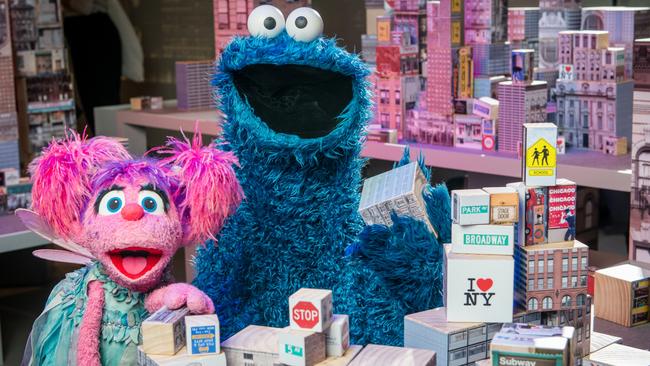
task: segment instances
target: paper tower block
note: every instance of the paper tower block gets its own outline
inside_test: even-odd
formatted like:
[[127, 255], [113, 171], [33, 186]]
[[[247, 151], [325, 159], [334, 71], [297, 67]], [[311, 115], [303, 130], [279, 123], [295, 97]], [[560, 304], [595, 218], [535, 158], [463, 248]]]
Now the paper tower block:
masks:
[[490, 195], [490, 224], [509, 224], [518, 222], [518, 218], [519, 198], [516, 190], [510, 187], [490, 187], [482, 189]]
[[411, 216], [425, 222], [431, 231], [435, 234], [435, 230], [429, 221], [422, 195], [422, 191], [427, 181], [417, 162], [413, 162], [367, 179], [364, 183], [359, 206], [359, 212], [364, 220], [368, 225], [377, 224], [392, 225], [391, 214], [394, 210], [397, 214]]
[[452, 204], [452, 219], [454, 223], [461, 225], [466, 225], [489, 224], [489, 203], [490, 198], [489, 194], [482, 190], [478, 189], [470, 189], [466, 190], [455, 190], [451, 192]]
[[566, 179], [558, 179], [555, 186], [548, 187], [548, 243], [575, 240], [576, 232], [576, 200], [577, 187], [575, 183]]
[[547, 242], [548, 216], [548, 191], [547, 187], [528, 187], [522, 182], [508, 183], [507, 186], [516, 189], [519, 195], [519, 220], [515, 227], [516, 245], [522, 246], [531, 245], [542, 244]]
[[514, 228], [512, 224], [508, 225], [475, 225], [463, 226], [456, 224], [452, 224], [452, 251], [455, 253], [476, 254], [513, 255], [514, 241]]
[[184, 317], [189, 314], [189, 310], [185, 307], [177, 310], [169, 310], [165, 306], [151, 315], [150, 317], [143, 321], [141, 328], [143, 341], [142, 346], [144, 352], [148, 354], [167, 355], [175, 355], [185, 344], [185, 326]]
[[175, 355], [160, 355], [146, 354], [143, 350], [142, 346], [138, 346], [138, 356], [137, 365], [140, 366], [219, 366], [227, 366], [225, 353], [201, 355], [189, 355], [185, 348], [183, 348]]
[[332, 292], [331, 290], [314, 289], [302, 288], [290, 296], [289, 301], [289, 315], [291, 328], [297, 330], [309, 330], [317, 332], [324, 332], [331, 324], [333, 315]]
[[255, 365], [272, 366], [279, 363], [278, 344], [278, 335], [283, 329], [262, 326], [250, 325], [222, 343], [221, 347], [226, 356], [228, 366], [246, 366]]
[[557, 127], [551, 123], [524, 123], [523, 175], [526, 186], [551, 186], [555, 185], [556, 179], [557, 157], [556, 149], [557, 139]]
[[451, 252], [450, 245], [445, 245], [445, 272], [446, 276], [445, 287], [445, 305], [447, 309], [447, 321], [452, 322], [511, 322], [513, 313], [513, 294], [514, 260], [512, 256], [498, 255], [459, 254]]
[[343, 355], [349, 346], [349, 315], [334, 314], [332, 322], [326, 333], [326, 349], [328, 357], [333, 356], [339, 357]]
[[489, 343], [492, 338], [501, 328], [501, 323], [461, 322], [447, 322], [446, 317], [446, 309], [443, 307], [407, 315], [404, 319], [404, 347], [434, 350], [437, 356], [437, 366], [450, 366], [470, 364], [488, 357], [489, 353]]
[[324, 333], [317, 333], [309, 331], [295, 330], [285, 328], [284, 330], [278, 333], [278, 347], [279, 359], [281, 363], [292, 366], [312, 366], [326, 359], [326, 342]]
[[186, 346], [188, 353], [193, 355], [204, 354], [215, 354], [220, 353], [220, 335], [219, 320], [216, 314], [211, 314], [209, 315], [189, 315], [185, 317], [186, 341]]
[[356, 358], [354, 358], [350, 366], [367, 366], [390, 365], [407, 365], [436, 366], [436, 356], [435, 352], [428, 350], [387, 346], [370, 344], [366, 346]]

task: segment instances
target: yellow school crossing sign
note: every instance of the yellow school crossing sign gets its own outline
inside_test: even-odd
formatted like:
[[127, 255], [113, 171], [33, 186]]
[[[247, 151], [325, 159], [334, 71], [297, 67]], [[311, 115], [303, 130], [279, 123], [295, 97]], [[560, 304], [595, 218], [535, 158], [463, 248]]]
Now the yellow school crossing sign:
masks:
[[526, 150], [526, 165], [528, 169], [528, 174], [531, 176], [553, 176], [556, 168], [556, 148], [543, 138], [540, 138]]

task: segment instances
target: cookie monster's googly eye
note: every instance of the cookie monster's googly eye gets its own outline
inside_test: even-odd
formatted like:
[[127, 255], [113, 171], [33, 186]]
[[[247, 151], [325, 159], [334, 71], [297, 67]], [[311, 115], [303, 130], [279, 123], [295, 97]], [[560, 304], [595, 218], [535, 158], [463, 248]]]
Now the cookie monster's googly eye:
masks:
[[123, 207], [125, 202], [125, 198], [123, 190], [112, 190], [102, 195], [101, 199], [97, 208], [97, 212], [99, 215], [106, 216], [116, 214], [120, 212]]
[[322, 34], [324, 25], [320, 14], [312, 8], [303, 7], [295, 10], [288, 16], [286, 24], [287, 32], [291, 37], [298, 41], [305, 42], [309, 42], [315, 40]]
[[143, 190], [139, 192], [138, 200], [140, 204], [146, 213], [156, 215], [162, 215], [164, 212], [164, 202], [161, 196], [157, 192], [147, 190]]
[[270, 5], [262, 5], [255, 8], [248, 17], [247, 25], [249, 31], [252, 36], [260, 36], [270, 38], [276, 37], [278, 35], [285, 29], [285, 20], [281, 11], [275, 7]]

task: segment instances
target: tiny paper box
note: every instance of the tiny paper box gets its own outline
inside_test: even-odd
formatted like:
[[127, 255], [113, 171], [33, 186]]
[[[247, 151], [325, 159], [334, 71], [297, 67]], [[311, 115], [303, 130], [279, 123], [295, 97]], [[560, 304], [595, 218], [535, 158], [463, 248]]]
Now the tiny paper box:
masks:
[[438, 366], [449, 366], [470, 364], [489, 357], [489, 343], [492, 338], [501, 328], [501, 323], [461, 322], [447, 322], [446, 317], [446, 310], [442, 307], [417, 313], [406, 315], [404, 319], [404, 347], [428, 349], [436, 352]]
[[413, 162], [369, 178], [364, 181], [359, 207], [359, 212], [366, 224], [370, 225], [375, 224], [392, 225], [391, 213], [394, 212], [400, 215], [411, 216], [426, 223], [430, 231], [437, 235], [432, 225], [429, 221], [424, 200], [422, 196], [423, 189], [428, 183], [417, 162]]
[[279, 363], [278, 344], [278, 334], [282, 329], [254, 325], [250, 325], [222, 343], [221, 347], [226, 356], [228, 366], [274, 366]]
[[341, 357], [332, 356], [328, 356], [325, 360], [315, 365], [316, 366], [345, 366], [349, 365], [352, 360], [359, 354], [363, 347], [359, 345], [350, 345], [349, 347]]
[[557, 127], [552, 123], [523, 123], [524, 129], [523, 172], [524, 181], [527, 186], [550, 186], [555, 185], [556, 178], [557, 158], [556, 146], [557, 142]]
[[297, 330], [309, 330], [317, 332], [324, 332], [330, 325], [332, 321], [333, 310], [332, 297], [332, 290], [302, 288], [290, 296], [289, 301], [289, 310], [290, 328]]
[[505, 323], [500, 332], [495, 335], [491, 343], [491, 357], [497, 365], [516, 365], [526, 361], [533, 362], [528, 364], [555, 366], [573, 365], [571, 358], [571, 344], [575, 345], [575, 329], [571, 327], [564, 327], [537, 325], [531, 325], [523, 323]]
[[312, 366], [326, 359], [326, 342], [324, 334], [310, 331], [296, 330], [286, 328], [278, 334], [278, 345], [279, 361], [285, 365], [296, 366]]
[[332, 356], [339, 357], [343, 355], [349, 346], [349, 315], [335, 314], [333, 316], [333, 320], [326, 333], [326, 352], [328, 357]]
[[555, 186], [548, 187], [548, 243], [567, 241], [572, 241], [576, 239], [576, 204], [577, 200], [576, 195], [577, 191], [577, 187], [575, 183], [567, 179], [558, 179]]
[[227, 366], [225, 353], [203, 355], [189, 355], [183, 347], [176, 355], [159, 355], [147, 354], [143, 351], [142, 346], [138, 346], [138, 358], [137, 362], [138, 366]]
[[445, 304], [447, 311], [447, 322], [512, 322], [513, 310], [513, 292], [514, 260], [512, 256], [502, 255], [492, 255], [464, 254], [452, 253], [450, 245], [445, 245]]
[[430, 350], [418, 349], [369, 344], [353, 360], [349, 365], [352, 366], [403, 366], [407, 365], [432, 366], [436, 366], [436, 353]]
[[163, 355], [175, 355], [185, 344], [185, 326], [184, 317], [189, 314], [189, 310], [185, 307], [175, 310], [169, 310], [165, 306], [154, 313], [142, 323], [141, 327], [143, 351], [148, 354]]
[[519, 210], [519, 199], [517, 191], [513, 188], [509, 187], [490, 187], [482, 189], [490, 195], [490, 224], [509, 224], [518, 222]]
[[648, 323], [648, 297], [650, 293], [650, 269], [645, 268], [628, 263], [602, 269], [595, 272], [594, 279], [595, 284], [594, 301], [595, 316], [627, 327]]
[[513, 255], [514, 245], [514, 228], [512, 224], [506, 225], [477, 225], [463, 226], [456, 224], [452, 224], [452, 250], [454, 253], [477, 254]]
[[479, 189], [469, 189], [465, 190], [455, 190], [451, 192], [452, 210], [451, 210], [453, 222], [460, 225], [468, 225], [489, 224], [490, 217], [489, 215], [490, 197], [488, 193]]
[[212, 314], [208, 315], [189, 315], [185, 317], [186, 343], [187, 352], [192, 355], [207, 354], [215, 354], [220, 353], [220, 337], [219, 320], [217, 314]]

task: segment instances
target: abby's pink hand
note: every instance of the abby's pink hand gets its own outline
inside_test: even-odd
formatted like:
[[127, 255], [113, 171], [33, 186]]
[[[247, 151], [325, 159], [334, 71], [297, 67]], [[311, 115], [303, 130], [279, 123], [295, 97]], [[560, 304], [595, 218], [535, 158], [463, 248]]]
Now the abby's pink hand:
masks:
[[212, 301], [207, 295], [197, 288], [191, 285], [183, 283], [176, 283], [155, 290], [150, 294], [145, 301], [145, 306], [148, 312], [152, 313], [164, 306], [170, 309], [177, 309], [186, 305], [192, 314], [210, 314], [214, 313], [214, 306]]

